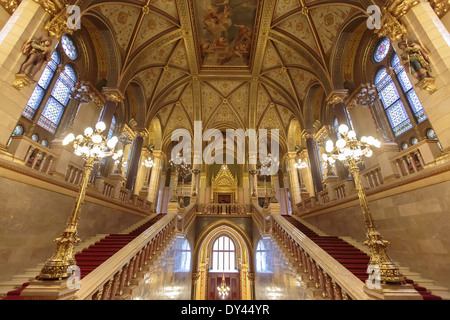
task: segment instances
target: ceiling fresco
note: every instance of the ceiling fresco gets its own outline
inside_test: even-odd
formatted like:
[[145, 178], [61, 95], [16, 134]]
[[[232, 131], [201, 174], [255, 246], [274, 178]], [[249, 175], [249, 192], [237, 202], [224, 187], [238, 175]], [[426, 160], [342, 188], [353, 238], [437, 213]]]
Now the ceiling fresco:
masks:
[[[291, 0], [126, 0], [118, 2], [96, 0], [88, 3], [84, 11], [92, 13], [106, 24], [113, 35], [119, 53], [119, 74], [118, 85], [124, 92], [131, 82], [139, 83], [145, 96], [146, 124], [157, 116], [167, 137], [176, 127], [192, 130], [194, 121], [202, 121], [205, 131], [208, 127], [227, 126], [234, 128], [279, 128], [282, 136], [286, 136], [291, 119], [296, 118], [302, 127], [305, 109], [304, 103], [309, 91], [324, 94], [333, 89], [333, 53], [342, 51], [345, 56], [354, 56], [358, 41], [364, 31], [361, 26], [351, 38], [348, 49], [340, 48], [337, 40], [344, 27], [357, 16], [362, 17], [365, 11], [361, 1]], [[343, 70], [342, 74], [351, 75], [352, 64], [337, 66]], [[321, 86], [323, 90], [309, 90], [313, 87]], [[320, 111], [315, 110], [311, 116], [321, 115]]]

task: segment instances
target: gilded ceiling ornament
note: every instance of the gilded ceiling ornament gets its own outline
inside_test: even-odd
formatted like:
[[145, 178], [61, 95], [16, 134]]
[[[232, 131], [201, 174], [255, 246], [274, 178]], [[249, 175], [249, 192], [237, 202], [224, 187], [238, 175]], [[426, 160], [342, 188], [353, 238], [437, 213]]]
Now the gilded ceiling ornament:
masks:
[[382, 12], [381, 25], [381, 29], [375, 29], [375, 33], [376, 33], [381, 37], [387, 37], [393, 42], [402, 39], [407, 33], [406, 27], [398, 20], [385, 8], [383, 8]]
[[145, 15], [149, 14], [150, 10], [149, 6], [147, 5], [146, 5], [142, 7], [142, 13]]
[[44, 10], [52, 17], [59, 15], [63, 10], [66, 11], [67, 3], [66, 1], [62, 0], [33, 0], [38, 3], [39, 3]]
[[441, 18], [449, 11], [450, 7], [450, 0], [429, 0], [431, 6], [438, 16]]
[[19, 5], [21, 1], [19, 0], [0, 0], [0, 5], [11, 15], [12, 15]]
[[390, 4], [386, 7], [389, 11], [394, 17], [400, 21], [409, 11], [412, 7], [420, 3], [422, 1], [418, 0], [392, 0]]
[[59, 13], [45, 23], [44, 30], [48, 32], [49, 35], [55, 38], [59, 39], [65, 34], [73, 34], [73, 30], [71, 29], [67, 26], [67, 22], [70, 18], [70, 17], [66, 9], [62, 9]]

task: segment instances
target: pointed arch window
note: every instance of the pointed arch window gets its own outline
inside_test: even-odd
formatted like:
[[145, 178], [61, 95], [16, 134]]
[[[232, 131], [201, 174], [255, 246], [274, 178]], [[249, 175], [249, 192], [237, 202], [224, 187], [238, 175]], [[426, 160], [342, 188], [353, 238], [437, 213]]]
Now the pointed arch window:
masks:
[[50, 96], [46, 104], [39, 120], [37, 124], [51, 133], [55, 133], [65, 109], [70, 99], [70, 95], [77, 80], [76, 73], [73, 67], [69, 64], [65, 66], [63, 73], [61, 73], [54, 86]]
[[117, 124], [117, 120], [115, 114], [112, 118], [112, 119], [108, 135], [108, 140], [111, 139], [115, 131]]
[[404, 106], [399, 93], [391, 77], [388, 73], [386, 68], [382, 67], [375, 75], [375, 86], [376, 86], [385, 111], [395, 136], [398, 136], [412, 128], [413, 126]]
[[212, 270], [210, 271], [217, 272], [237, 272], [236, 265], [236, 252], [234, 242], [227, 236], [221, 236], [214, 242], [212, 252]]

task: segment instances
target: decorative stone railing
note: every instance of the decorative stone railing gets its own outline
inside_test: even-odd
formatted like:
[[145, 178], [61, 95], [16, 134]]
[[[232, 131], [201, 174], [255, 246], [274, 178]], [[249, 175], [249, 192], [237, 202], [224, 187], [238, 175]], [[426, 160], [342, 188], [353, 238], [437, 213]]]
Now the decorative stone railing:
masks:
[[21, 135], [12, 137], [8, 150], [14, 156], [14, 160], [23, 164], [31, 168], [32, 169], [37, 170], [48, 175], [53, 163], [59, 156], [50, 149], [35, 141], [25, 136]]
[[325, 189], [325, 190], [318, 192], [319, 202], [319, 203], [324, 204], [329, 202], [330, 200], [329, 194], [328, 190]]
[[384, 184], [383, 176], [382, 176], [380, 164], [373, 167], [362, 171], [361, 172], [361, 176], [363, 177], [362, 181], [365, 187], [368, 188], [372, 188], [377, 187], [383, 184]]
[[298, 265], [309, 280], [314, 283], [314, 287], [319, 290], [323, 298], [333, 300], [372, 300], [364, 291], [364, 283], [338, 262], [304, 234], [279, 215], [275, 214], [271, 215], [272, 223], [272, 234], [278, 240], [281, 245], [285, 247], [293, 259]]
[[201, 205], [201, 210], [197, 213], [202, 214], [247, 214], [248, 209], [245, 205], [237, 204], [228, 204], [212, 203], [210, 204], [205, 204]]
[[435, 161], [441, 154], [441, 152], [438, 146], [438, 141], [434, 140], [423, 140], [418, 143], [402, 151], [390, 159], [397, 169], [399, 177], [409, 176], [407, 175], [413, 174], [422, 170]]
[[65, 181], [75, 185], [79, 185], [81, 183], [83, 176], [84, 170], [78, 166], [73, 164], [69, 164], [65, 178]]
[[80, 284], [80, 288], [76, 293], [76, 300], [108, 300], [121, 299], [125, 292], [143, 269], [157, 252], [162, 250], [165, 245], [171, 241], [172, 237], [175, 233], [175, 225], [176, 213], [169, 213], [154, 224], [111, 257], [81, 280]]

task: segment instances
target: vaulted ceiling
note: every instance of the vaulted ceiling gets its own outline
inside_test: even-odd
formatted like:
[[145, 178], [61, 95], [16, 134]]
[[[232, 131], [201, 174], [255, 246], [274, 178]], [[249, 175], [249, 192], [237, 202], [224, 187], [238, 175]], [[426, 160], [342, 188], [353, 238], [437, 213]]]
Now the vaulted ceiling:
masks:
[[[366, 14], [364, 1], [280, 0], [152, 0], [98, 1], [79, 0], [85, 15], [102, 21], [112, 35], [114, 50], [108, 44], [106, 50], [115, 51], [116, 66], [113, 82], [125, 92], [132, 84], [141, 88], [145, 102], [141, 107], [133, 106], [133, 115], [148, 124], [156, 117], [160, 120], [164, 136], [168, 136], [175, 128], [185, 128], [192, 131], [195, 120], [201, 120], [204, 128], [279, 128], [281, 136], [286, 138], [290, 121], [293, 117], [305, 128], [305, 117], [320, 117], [320, 110], [311, 110], [318, 92], [325, 96], [339, 85], [342, 74], [351, 67], [341, 61], [346, 57], [354, 57], [357, 48], [348, 45], [355, 36], [359, 37], [367, 30], [360, 27]], [[340, 40], [345, 31], [345, 41]], [[348, 28], [353, 23], [356, 27]]]

